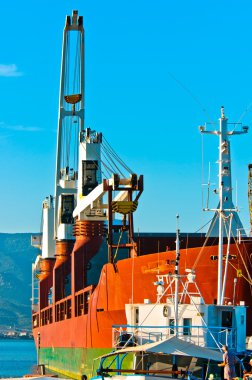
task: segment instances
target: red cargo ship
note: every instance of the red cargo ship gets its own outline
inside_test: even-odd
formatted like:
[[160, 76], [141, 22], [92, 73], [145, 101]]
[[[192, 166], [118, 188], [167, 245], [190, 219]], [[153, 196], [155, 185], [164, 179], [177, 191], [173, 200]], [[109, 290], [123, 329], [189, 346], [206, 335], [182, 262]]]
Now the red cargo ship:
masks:
[[[143, 176], [135, 174], [121, 160], [101, 134], [84, 127], [84, 36], [83, 19], [75, 10], [72, 16], [67, 16], [63, 39], [60, 99], [56, 170], [55, 197], [49, 196], [43, 203], [43, 237], [33, 237], [33, 244], [41, 247], [41, 252], [33, 266], [32, 320], [34, 337], [37, 346], [39, 363], [56, 372], [78, 379], [91, 374], [94, 358], [112, 349], [112, 326], [126, 324], [125, 305], [131, 303], [157, 302], [153, 287], [157, 274], [173, 273], [176, 262], [175, 234], [134, 234], [133, 219], [143, 188]], [[248, 321], [251, 316], [251, 259], [252, 239], [243, 236], [243, 228], [232, 200], [232, 196], [229, 135], [238, 132], [228, 132], [228, 124], [222, 107], [219, 130], [211, 132], [219, 136], [220, 143], [219, 158], [219, 204], [206, 237], [200, 234], [181, 234], [180, 270], [183, 274], [188, 268], [196, 272], [198, 285], [206, 303], [220, 305], [245, 303], [248, 307]], [[69, 54], [69, 46], [76, 46], [77, 54]], [[247, 325], [247, 336], [252, 333], [251, 325]], [[216, 275], [217, 271], [224, 274], [220, 280]], [[78, 146], [78, 161], [76, 157], [76, 142]], [[201, 133], [208, 133], [205, 128], [201, 127]], [[219, 240], [224, 242], [220, 249]], [[236, 230], [240, 231], [236, 240]], [[137, 313], [134, 319], [137, 325]], [[165, 297], [159, 301], [166, 302]], [[71, 37], [75, 42], [70, 44]]]

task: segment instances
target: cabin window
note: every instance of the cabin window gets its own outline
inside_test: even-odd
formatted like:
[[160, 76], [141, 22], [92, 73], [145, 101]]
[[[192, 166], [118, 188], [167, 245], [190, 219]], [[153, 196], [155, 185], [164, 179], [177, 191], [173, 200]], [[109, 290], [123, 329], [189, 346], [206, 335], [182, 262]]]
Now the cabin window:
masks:
[[191, 333], [192, 319], [190, 318], [184, 318], [183, 321], [183, 335], [191, 335]]
[[53, 291], [52, 287], [51, 287], [48, 292], [48, 305], [52, 305], [53, 301], [52, 303], [52, 297]]
[[82, 195], [86, 196], [87, 195], [98, 185], [97, 178], [98, 161], [95, 161], [87, 160], [82, 162], [82, 185], [83, 183], [82, 191]]
[[61, 195], [62, 204], [61, 207], [61, 223], [64, 224], [72, 224], [73, 222], [73, 218], [72, 214], [74, 209], [74, 195], [72, 194], [70, 195]]
[[175, 333], [174, 327], [175, 321], [173, 318], [171, 319], [169, 319], [170, 334], [170, 335], [174, 335]]
[[168, 307], [166, 304], [163, 308], [163, 315], [164, 317], [168, 317], [169, 311]]
[[222, 327], [232, 328], [232, 311], [222, 311]]
[[138, 325], [139, 323], [139, 308], [137, 308], [139, 307], [135, 308], [135, 325]]
[[64, 293], [65, 297], [67, 297], [71, 295], [71, 273], [70, 273], [65, 277], [64, 282]]

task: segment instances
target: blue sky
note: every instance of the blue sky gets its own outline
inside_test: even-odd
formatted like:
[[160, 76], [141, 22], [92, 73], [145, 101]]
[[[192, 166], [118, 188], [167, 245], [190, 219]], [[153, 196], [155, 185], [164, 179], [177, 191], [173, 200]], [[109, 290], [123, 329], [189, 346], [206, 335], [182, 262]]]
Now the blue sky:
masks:
[[[121, 157], [136, 172], [145, 176], [145, 189], [135, 219], [135, 229], [141, 232], [173, 232], [176, 227], [176, 214], [180, 213], [180, 227], [182, 232], [195, 232], [212, 216], [202, 212], [202, 182], [207, 181], [209, 161], [211, 165], [211, 181], [217, 185], [218, 140], [215, 136], [204, 137], [204, 161], [202, 165], [202, 140], [197, 127], [207, 121], [218, 121], [222, 104], [230, 122], [237, 122], [245, 111], [242, 123], [252, 126], [252, 78], [251, 23], [252, 1], [213, 0], [177, 1], [164, 0], [90, 1], [52, 0], [14, 1], [1, 3], [0, 98], [0, 156], [2, 167], [0, 192], [2, 208], [0, 222], [0, 232], [34, 232], [40, 230], [41, 208], [42, 200], [54, 191], [55, 156], [62, 33], [66, 15], [77, 9], [84, 17], [86, 49], [86, 125], [103, 132], [106, 138]], [[241, 212], [240, 216], [245, 227], [249, 227], [247, 191], [247, 165], [252, 162], [252, 129], [249, 134], [232, 138], [233, 187], [238, 189], [237, 196]], [[212, 195], [211, 206], [217, 205], [217, 199]]]

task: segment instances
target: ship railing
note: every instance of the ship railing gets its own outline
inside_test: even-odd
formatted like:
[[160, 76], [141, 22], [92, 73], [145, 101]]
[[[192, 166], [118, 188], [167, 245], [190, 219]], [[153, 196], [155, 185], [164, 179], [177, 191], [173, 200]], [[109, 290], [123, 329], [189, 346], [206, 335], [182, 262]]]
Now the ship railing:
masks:
[[55, 322], [56, 322], [71, 318], [71, 295], [61, 300], [56, 302], [55, 305]]
[[41, 310], [40, 317], [40, 326], [43, 326], [49, 324], [53, 322], [53, 307], [51, 306], [49, 306]]
[[37, 313], [39, 309], [39, 305], [37, 304], [32, 304], [32, 311], [33, 313]]
[[39, 313], [37, 312], [38, 313], [33, 313], [32, 318], [32, 322], [33, 328], [35, 328], [39, 327]]
[[[54, 305], [50, 305], [33, 314], [32, 317], [33, 324], [33, 328], [46, 325], [51, 323], [56, 322], [62, 321], [66, 319], [70, 319], [72, 316], [72, 296], [70, 295], [62, 300], [57, 301]], [[91, 295], [95, 287], [95, 286], [91, 285], [75, 293], [75, 316], [80, 316], [88, 313], [88, 309], [89, 301]], [[53, 307], [54, 309], [54, 321], [53, 320]]]
[[241, 228], [243, 229], [238, 229], [237, 232], [238, 238], [238, 242], [240, 243], [248, 241], [248, 240], [251, 241], [252, 235], [251, 229], [247, 228]]
[[91, 295], [94, 289], [94, 286], [92, 285], [89, 286], [75, 293], [75, 316], [80, 316], [88, 313], [88, 309], [89, 301]]
[[172, 325], [168, 326], [146, 326], [134, 325], [136, 326], [128, 325], [112, 325], [112, 345], [116, 348], [146, 344], [168, 339], [176, 335], [179, 338], [206, 348], [216, 349], [219, 346], [226, 345], [235, 350], [237, 340], [236, 333], [236, 329], [232, 328], [226, 328], [221, 326], [215, 327], [217, 326], [176, 326]]

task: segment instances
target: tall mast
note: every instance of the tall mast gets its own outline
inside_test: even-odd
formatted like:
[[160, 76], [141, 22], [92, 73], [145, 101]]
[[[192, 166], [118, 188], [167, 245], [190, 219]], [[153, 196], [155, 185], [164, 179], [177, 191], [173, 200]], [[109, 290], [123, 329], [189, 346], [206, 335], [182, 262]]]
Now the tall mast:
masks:
[[[231, 169], [231, 160], [229, 136], [234, 135], [243, 134], [248, 132], [248, 127], [243, 126], [242, 131], [228, 130], [228, 120], [225, 116], [224, 107], [221, 107], [221, 116], [219, 120], [219, 130], [210, 131], [206, 131], [204, 126], [199, 128], [201, 133], [219, 135], [219, 158], [218, 162], [219, 168], [219, 186], [216, 192], [219, 196], [219, 204], [217, 209], [203, 209], [206, 211], [214, 211], [215, 215], [209, 229], [209, 235], [215, 236], [214, 229], [218, 228], [219, 243], [218, 256], [218, 285], [217, 304], [221, 305], [223, 301], [222, 265], [223, 259], [223, 237], [225, 236], [225, 232], [223, 229], [223, 217], [227, 218], [233, 212], [235, 223], [230, 228], [235, 235], [238, 229], [244, 229], [237, 213], [238, 209], [234, 205], [232, 199]], [[230, 218], [230, 223], [232, 223], [232, 218]]]
[[179, 271], [180, 251], [180, 239], [179, 234], [180, 236], [179, 223], [179, 215], [177, 215], [177, 220], [176, 239], [176, 255], [175, 274], [175, 294], [174, 298], [175, 310], [175, 318], [174, 323], [176, 327], [176, 337], [178, 334], [178, 327], [177, 329], [178, 323], [178, 319], [179, 321], [178, 314], [178, 307], [179, 299], [178, 301], [179, 291]]
[[[69, 240], [73, 239], [73, 234], [72, 230], [73, 220], [72, 214], [76, 201], [78, 170], [78, 140], [79, 132], [84, 129], [84, 38], [83, 17], [78, 15], [78, 11], [73, 11], [72, 16], [67, 16], [63, 35], [62, 58], [60, 82], [58, 129], [56, 160], [55, 191], [55, 197], [54, 232], [56, 240]], [[75, 52], [71, 51], [72, 46], [75, 47]]]

